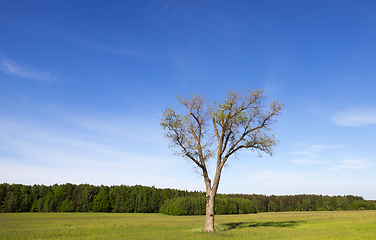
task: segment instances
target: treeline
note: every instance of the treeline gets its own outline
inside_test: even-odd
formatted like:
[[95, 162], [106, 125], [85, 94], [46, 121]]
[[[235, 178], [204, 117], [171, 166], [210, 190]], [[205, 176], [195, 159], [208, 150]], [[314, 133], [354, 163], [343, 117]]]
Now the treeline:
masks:
[[[2, 183], [0, 186], [0, 212], [111, 212], [134, 213], [155, 213], [159, 212], [167, 214], [178, 215], [196, 215], [205, 214], [205, 208], [206, 200], [204, 192], [192, 192], [173, 189], [162, 189], [137, 185], [135, 186], [97, 186], [86, 184], [75, 185], [69, 183], [61, 185], [56, 184], [52, 186], [36, 185], [31, 186], [27, 185]], [[365, 201], [362, 197], [352, 196], [336, 196], [332, 197], [317, 195], [275, 196], [236, 194], [227, 194], [229, 195], [218, 194], [216, 198], [215, 214], [234, 214], [245, 213], [287, 211], [312, 211], [376, 209], [376, 204], [372, 201]]]
[[258, 211], [261, 212], [271, 212], [294, 211], [323, 211], [346, 210], [376, 210], [376, 205], [375, 201], [365, 201], [362, 197], [349, 195], [345, 196], [337, 196], [307, 195], [295, 195], [277, 196], [273, 195], [269, 196], [252, 194], [254, 195], [242, 194], [229, 194], [228, 196], [232, 198], [239, 198], [251, 200], [255, 204]]
[[0, 212], [88, 212], [92, 211], [97, 212], [111, 212], [134, 213], [158, 213], [165, 200], [179, 197], [190, 196], [202, 196], [203, 192], [191, 192], [172, 189], [158, 189], [154, 187], [147, 187], [138, 185], [134, 186], [95, 186], [87, 184], [74, 185], [69, 183], [61, 185], [56, 184], [52, 186], [36, 185], [31, 186], [18, 184], [10, 184], [4, 183], [0, 185]]

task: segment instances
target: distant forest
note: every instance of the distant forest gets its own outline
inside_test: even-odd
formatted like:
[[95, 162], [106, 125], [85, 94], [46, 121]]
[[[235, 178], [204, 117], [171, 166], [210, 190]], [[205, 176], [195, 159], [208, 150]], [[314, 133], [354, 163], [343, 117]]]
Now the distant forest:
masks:
[[[0, 187], [0, 212], [84, 212], [161, 213], [173, 215], [205, 215], [205, 192], [191, 191], [185, 191], [173, 189], [163, 189], [138, 185], [132, 186], [97, 186], [86, 184], [77, 185], [68, 183], [61, 185], [56, 184], [52, 186], [12, 184], [2, 183]], [[252, 194], [218, 194], [216, 198], [215, 214], [233, 214], [267, 212], [294, 211], [323, 211], [346, 210], [376, 210], [376, 201], [367, 201], [358, 196], [327, 196], [317, 195], [271, 196]]]

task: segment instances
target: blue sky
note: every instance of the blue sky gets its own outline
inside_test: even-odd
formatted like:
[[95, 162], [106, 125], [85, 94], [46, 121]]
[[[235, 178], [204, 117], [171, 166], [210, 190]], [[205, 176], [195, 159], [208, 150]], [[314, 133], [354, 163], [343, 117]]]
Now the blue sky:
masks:
[[164, 109], [169, 107], [180, 110], [175, 96], [199, 92], [215, 102], [221, 100], [228, 90], [264, 89], [268, 101], [278, 100], [286, 105], [272, 131], [281, 142], [275, 149], [275, 156], [258, 157], [254, 152], [244, 151], [231, 160], [223, 172], [219, 189], [220, 193], [250, 193], [283, 195], [292, 194], [358, 195], [368, 199], [376, 199], [376, 156], [376, 96], [376, 18], [374, 1], [115, 1], [19, 1], [1, 0], [0, 8], [0, 182], [29, 184], [82, 183], [113, 185], [141, 185], [192, 190], [204, 190], [204, 183], [193, 164], [178, 156], [172, 155], [159, 123]]

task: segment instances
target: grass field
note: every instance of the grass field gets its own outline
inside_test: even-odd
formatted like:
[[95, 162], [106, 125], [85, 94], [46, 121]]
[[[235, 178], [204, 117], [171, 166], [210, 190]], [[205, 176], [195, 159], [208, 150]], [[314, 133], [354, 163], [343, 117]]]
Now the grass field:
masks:
[[297, 212], [263, 213], [243, 215], [220, 215], [215, 217], [216, 227], [216, 233], [203, 233], [204, 216], [170, 216], [159, 214], [132, 214], [110, 213], [0, 213], [0, 239], [182, 239], [226, 239], [230, 238], [237, 239], [356, 239], [376, 239], [376, 211], [335, 211], [333, 212]]

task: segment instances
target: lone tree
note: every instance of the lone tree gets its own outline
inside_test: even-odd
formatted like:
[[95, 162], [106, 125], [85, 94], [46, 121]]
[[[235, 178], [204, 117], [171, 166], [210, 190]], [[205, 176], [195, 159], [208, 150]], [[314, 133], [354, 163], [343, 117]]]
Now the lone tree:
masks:
[[[249, 90], [245, 93], [229, 91], [226, 98], [222, 102], [211, 105], [202, 95], [191, 95], [191, 98], [177, 97], [180, 104], [187, 110], [186, 114], [182, 115], [177, 114], [174, 110], [169, 108], [165, 110], [160, 125], [165, 129], [165, 136], [171, 140], [170, 146], [174, 149], [176, 153], [183, 156], [194, 162], [198, 167], [202, 173], [206, 188], [206, 208], [205, 231], [210, 232], [214, 231], [214, 214], [215, 200], [220, 180], [222, 170], [229, 158], [241, 149], [250, 149], [258, 152], [260, 157], [262, 152], [273, 155], [273, 148], [277, 142], [274, 136], [269, 133], [272, 124], [276, 122], [276, 118], [280, 113], [283, 105], [277, 101], [273, 102], [268, 106], [263, 105], [264, 95], [263, 90]], [[210, 179], [207, 168], [207, 161], [211, 158], [216, 158], [216, 170], [213, 183]]]

